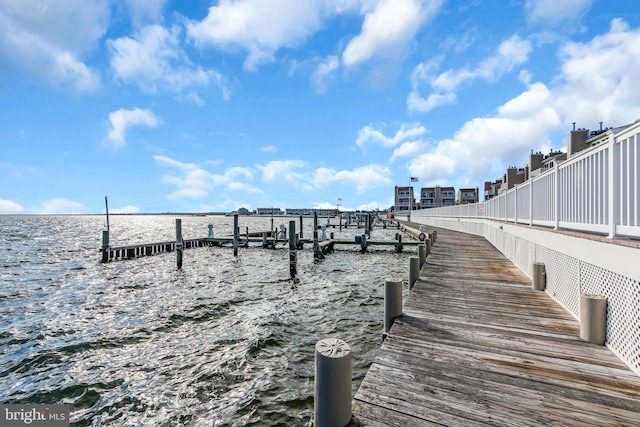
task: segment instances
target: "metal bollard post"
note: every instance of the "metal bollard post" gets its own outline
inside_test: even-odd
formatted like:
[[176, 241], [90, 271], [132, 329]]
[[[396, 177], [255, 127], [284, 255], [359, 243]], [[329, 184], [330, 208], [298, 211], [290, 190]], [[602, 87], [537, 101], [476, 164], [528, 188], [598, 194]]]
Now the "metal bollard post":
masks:
[[591, 343], [603, 345], [606, 339], [607, 309], [607, 297], [600, 295], [584, 293], [580, 295], [580, 338]]
[[344, 426], [350, 422], [352, 414], [351, 409], [352, 365], [351, 349], [347, 343], [339, 339], [329, 338], [318, 341], [315, 348], [315, 385], [314, 408], [314, 426], [319, 427], [333, 427]]
[[546, 277], [545, 264], [541, 262], [534, 262], [533, 267], [533, 272], [532, 289], [539, 291], [544, 291], [546, 284]]
[[385, 282], [384, 305], [384, 337], [386, 336], [394, 322], [395, 318], [402, 315], [402, 280], [392, 279], [387, 279]]
[[410, 257], [409, 264], [409, 287], [410, 291], [413, 287], [416, 280], [417, 281], [419, 277], [420, 263], [420, 259], [417, 257]]

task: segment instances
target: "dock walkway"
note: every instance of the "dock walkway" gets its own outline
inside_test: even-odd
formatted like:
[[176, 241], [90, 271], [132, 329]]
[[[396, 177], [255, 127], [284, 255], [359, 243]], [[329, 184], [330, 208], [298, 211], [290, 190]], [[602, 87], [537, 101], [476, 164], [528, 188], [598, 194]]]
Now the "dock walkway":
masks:
[[404, 306], [404, 314], [397, 318], [352, 402], [352, 426], [525, 426], [575, 425], [580, 426], [640, 426], [640, 378], [605, 347], [588, 343], [579, 339], [579, 323], [546, 293], [532, 290], [530, 279], [482, 237], [437, 228], [438, 238]]

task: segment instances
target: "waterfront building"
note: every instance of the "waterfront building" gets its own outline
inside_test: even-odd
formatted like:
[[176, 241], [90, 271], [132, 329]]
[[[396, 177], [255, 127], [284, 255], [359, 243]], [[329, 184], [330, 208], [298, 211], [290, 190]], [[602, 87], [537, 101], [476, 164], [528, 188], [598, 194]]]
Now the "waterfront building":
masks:
[[300, 208], [285, 208], [285, 215], [298, 216], [312, 216], [315, 212], [318, 216], [325, 217], [332, 217], [337, 215], [337, 210], [332, 208], [333, 209], [322, 209]]
[[420, 208], [428, 208], [444, 206], [452, 206], [456, 204], [455, 188], [451, 186], [445, 187], [436, 186], [434, 187], [423, 187], [420, 192]]
[[493, 182], [489, 181], [485, 181], [484, 186], [484, 199], [485, 201], [490, 199], [498, 195], [500, 186], [502, 185], [502, 179], [500, 178]]
[[479, 200], [479, 190], [476, 186], [476, 188], [462, 188], [458, 190], [456, 204], [460, 205], [462, 204], [477, 203]]
[[416, 204], [414, 196], [414, 191], [412, 186], [407, 186], [401, 187], [397, 186], [395, 187], [394, 208], [395, 212], [403, 211], [412, 210], [416, 209]]
[[275, 208], [271, 207], [273, 208], [257, 208], [256, 210], [256, 214], [259, 215], [283, 215], [283, 211], [279, 208]]

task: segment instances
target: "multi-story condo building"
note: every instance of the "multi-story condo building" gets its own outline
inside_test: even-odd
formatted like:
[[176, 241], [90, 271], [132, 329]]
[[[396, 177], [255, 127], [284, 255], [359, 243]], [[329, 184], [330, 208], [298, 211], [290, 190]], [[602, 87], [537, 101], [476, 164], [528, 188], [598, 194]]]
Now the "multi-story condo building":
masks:
[[423, 187], [420, 192], [420, 208], [428, 208], [446, 206], [451, 206], [456, 204], [456, 196], [454, 187], [444, 187], [436, 186], [434, 187]]
[[456, 203], [459, 205], [462, 204], [477, 203], [479, 200], [478, 192], [479, 194], [479, 190], [476, 186], [476, 188], [462, 188], [458, 190]]
[[498, 195], [499, 191], [500, 186], [501, 187], [502, 183], [502, 179], [500, 178], [493, 182], [489, 181], [485, 181], [484, 186], [484, 200], [488, 200]]
[[407, 186], [403, 187], [395, 186], [394, 210], [395, 212], [402, 211], [415, 210], [415, 204], [414, 191], [412, 186]]
[[541, 173], [545, 172], [547, 170], [554, 167], [558, 163], [567, 160], [567, 153], [560, 151], [555, 151], [551, 150], [549, 154], [545, 155], [540, 152], [535, 153], [532, 151], [529, 157], [529, 173], [530, 177], [534, 177]]
[[525, 182], [529, 177], [529, 170], [528, 166], [524, 168], [518, 168], [513, 166], [508, 168], [502, 179], [502, 183], [500, 187], [498, 192], [501, 193], [508, 190], [512, 188], [516, 185]]

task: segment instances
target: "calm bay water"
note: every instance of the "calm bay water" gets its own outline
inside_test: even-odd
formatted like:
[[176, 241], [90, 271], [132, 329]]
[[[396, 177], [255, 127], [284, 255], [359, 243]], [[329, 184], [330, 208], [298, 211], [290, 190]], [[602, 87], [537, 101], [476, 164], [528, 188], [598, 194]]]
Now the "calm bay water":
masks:
[[[72, 426], [175, 426], [310, 425], [313, 415], [314, 344], [321, 338], [334, 337], [344, 339], [353, 349], [354, 394], [381, 343], [383, 312], [383, 279], [394, 276], [406, 280], [410, 250], [397, 255], [390, 246], [361, 254], [356, 246], [340, 247], [321, 262], [314, 262], [310, 244], [298, 254], [298, 280], [289, 279], [287, 249], [240, 248], [237, 258], [230, 247], [186, 249], [182, 271], [175, 268], [175, 253], [100, 264], [99, 248], [105, 216], [0, 216], [0, 403], [70, 403]], [[175, 240], [175, 217], [171, 216], [111, 216], [111, 245]], [[216, 235], [231, 234], [233, 218], [216, 216], [182, 216], [183, 238], [205, 237], [208, 223], [213, 223]], [[240, 230], [261, 231], [270, 228], [270, 218], [240, 217]], [[374, 229], [372, 239], [393, 239], [396, 229]], [[363, 229], [340, 232], [336, 229], [336, 238], [363, 234]], [[305, 219], [304, 238], [312, 237], [312, 219]], [[288, 225], [290, 218], [274, 218], [274, 225]]]

